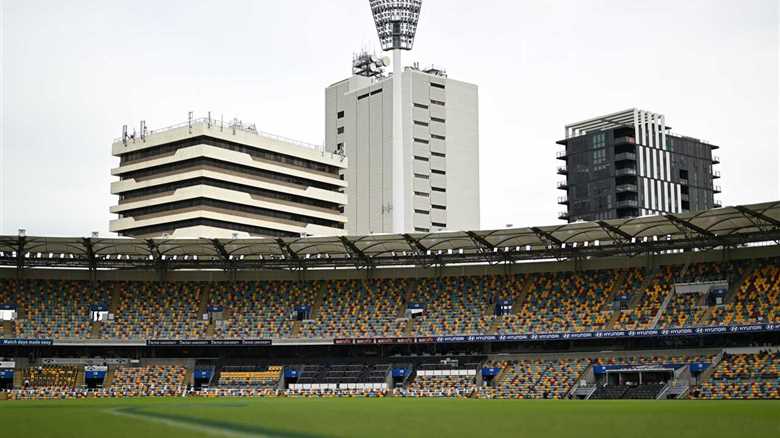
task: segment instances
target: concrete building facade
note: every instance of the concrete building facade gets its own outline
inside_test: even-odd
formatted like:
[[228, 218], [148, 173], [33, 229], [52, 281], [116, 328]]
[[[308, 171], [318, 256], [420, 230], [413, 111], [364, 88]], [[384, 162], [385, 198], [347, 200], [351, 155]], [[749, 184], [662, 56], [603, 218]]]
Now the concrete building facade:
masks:
[[559, 198], [558, 203], [567, 206], [568, 210], [560, 213], [559, 218], [571, 222], [579, 220], [589, 221], [705, 210], [721, 206], [714, 196], [722, 190], [715, 182], [721, 175], [712, 167], [720, 162], [711, 152], [719, 147], [696, 138], [672, 134], [663, 115], [637, 109], [623, 111], [594, 118], [566, 126], [566, 139], [556, 142], [566, 148], [556, 157], [567, 164], [558, 168], [558, 173], [566, 178], [557, 187], [567, 194]]
[[347, 166], [347, 158], [326, 152], [323, 148], [260, 132], [250, 125], [235, 121], [225, 124], [209, 117], [150, 132], [142, 124], [140, 134], [125, 135], [112, 143], [112, 154], [120, 159], [120, 165], [110, 172], [120, 180], [111, 183], [111, 193], [119, 196], [119, 202], [109, 210], [119, 217], [110, 222], [110, 231], [126, 236], [147, 238], [160, 236], [220, 238], [260, 236], [267, 237], [282, 237], [344, 234], [347, 221], [344, 213], [347, 184], [339, 175]]
[[[423, 70], [407, 66], [401, 74], [402, 135], [403, 155], [404, 232], [421, 232], [478, 229], [480, 220], [479, 185], [478, 89], [476, 85], [451, 79], [442, 71], [433, 69]], [[349, 234], [391, 233], [393, 229], [393, 80], [384, 76], [370, 77], [355, 75], [326, 88], [326, 151], [345, 154], [351, 165], [342, 170], [348, 201], [345, 211], [348, 219], [347, 228]]]

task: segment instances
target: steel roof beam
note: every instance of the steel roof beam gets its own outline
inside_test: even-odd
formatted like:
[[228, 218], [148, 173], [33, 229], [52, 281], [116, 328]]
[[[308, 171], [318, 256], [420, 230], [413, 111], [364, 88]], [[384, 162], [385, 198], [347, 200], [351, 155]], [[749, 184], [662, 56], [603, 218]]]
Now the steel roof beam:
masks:
[[563, 242], [555, 237], [549, 233], [537, 227], [533, 227], [529, 228], [543, 241], [547, 243], [548, 241], [554, 243], [559, 246], [559, 247], [563, 245]]
[[427, 255], [428, 248], [427, 248], [409, 234], [404, 234], [402, 235], [414, 252], [419, 252], [423, 255]]
[[284, 255], [297, 263], [301, 267], [303, 267], [303, 263], [298, 254], [291, 248], [287, 242], [280, 238], [276, 238], [276, 242], [279, 247]]
[[697, 233], [701, 236], [717, 239], [719, 237], [711, 232], [693, 224], [688, 221], [679, 218], [673, 215], [669, 214], [664, 216], [665, 217], [674, 224], [679, 227], [680, 226], [684, 227]]
[[86, 254], [88, 259], [89, 267], [90, 270], [97, 270], [97, 261], [96, 256], [94, 250], [93, 243], [91, 238], [83, 238], [82, 241], [86, 250]]
[[485, 237], [480, 236], [473, 231], [467, 231], [466, 233], [471, 239], [485, 248], [491, 251], [495, 250], [496, 247], [484, 238]]
[[374, 266], [373, 260], [369, 257], [361, 250], [351, 241], [347, 237], [343, 236], [339, 236], [339, 239], [347, 252], [357, 259], [363, 260], [366, 266]]
[[596, 225], [597, 224], [614, 239], [613, 234], [617, 235], [626, 240], [626, 243], [629, 243], [633, 237], [629, 234], [622, 230], [604, 221], [596, 221]]
[[749, 216], [753, 218], [758, 219], [774, 226], [780, 228], [780, 221], [767, 216], [762, 213], [752, 210], [743, 206], [735, 206], [734, 208], [740, 212], [744, 215]]

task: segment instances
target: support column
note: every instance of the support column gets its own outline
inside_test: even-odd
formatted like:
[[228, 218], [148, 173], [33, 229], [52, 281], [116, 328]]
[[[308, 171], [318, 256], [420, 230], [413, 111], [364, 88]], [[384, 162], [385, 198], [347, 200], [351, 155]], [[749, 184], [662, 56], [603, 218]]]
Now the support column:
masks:
[[397, 48], [393, 50], [393, 87], [392, 142], [393, 190], [392, 211], [393, 225], [392, 229], [394, 233], [402, 233], [407, 232], [405, 224], [405, 195], [404, 146], [402, 121], [403, 113], [402, 109], [401, 50]]

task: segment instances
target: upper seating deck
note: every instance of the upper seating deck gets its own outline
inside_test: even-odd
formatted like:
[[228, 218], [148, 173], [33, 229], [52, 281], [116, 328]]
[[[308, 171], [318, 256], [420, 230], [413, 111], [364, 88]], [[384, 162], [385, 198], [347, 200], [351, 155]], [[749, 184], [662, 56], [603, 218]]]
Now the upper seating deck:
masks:
[[[755, 259], [746, 261], [663, 266], [646, 272], [637, 268], [497, 275], [347, 280], [203, 282], [148, 282], [45, 280], [0, 280], [0, 305], [17, 306], [18, 320], [1, 324], [0, 336], [8, 338], [141, 340], [148, 339], [209, 339], [383, 337], [571, 332], [623, 329], [669, 328], [780, 322], [780, 261], [776, 259]], [[707, 293], [676, 294], [674, 284], [717, 280], [731, 283], [723, 304], [713, 305]], [[107, 307], [112, 317], [98, 324], [90, 320], [90, 308], [97, 305]], [[498, 300], [510, 300], [511, 312], [495, 315]], [[312, 312], [304, 321], [298, 321], [293, 311], [302, 305]], [[204, 317], [210, 307], [223, 309], [219, 318]], [[422, 312], [413, 316], [406, 310], [415, 305]], [[629, 300], [618, 303], [619, 296], [628, 296]]]

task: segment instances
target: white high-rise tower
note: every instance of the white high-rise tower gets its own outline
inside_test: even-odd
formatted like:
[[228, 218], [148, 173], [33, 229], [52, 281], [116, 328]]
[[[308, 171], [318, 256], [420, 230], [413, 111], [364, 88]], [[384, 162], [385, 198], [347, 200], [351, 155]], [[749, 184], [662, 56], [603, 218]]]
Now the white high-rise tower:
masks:
[[401, 64], [401, 50], [411, 50], [413, 46], [422, 0], [370, 0], [370, 5], [383, 51], [393, 50], [393, 85], [394, 89], [393, 98], [393, 122], [392, 126], [393, 138], [393, 153], [392, 157], [393, 169], [393, 201], [392, 206], [393, 232], [400, 233], [406, 231], [405, 223], [404, 184], [402, 125]]

